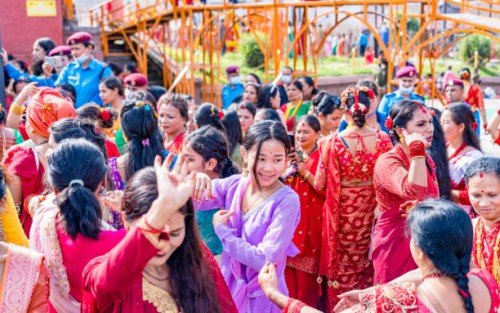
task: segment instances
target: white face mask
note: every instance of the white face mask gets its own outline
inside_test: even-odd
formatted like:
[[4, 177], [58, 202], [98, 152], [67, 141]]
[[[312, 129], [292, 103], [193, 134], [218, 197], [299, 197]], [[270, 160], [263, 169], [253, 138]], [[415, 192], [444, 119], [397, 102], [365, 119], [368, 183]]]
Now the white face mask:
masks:
[[241, 83], [241, 77], [239, 76], [233, 76], [235, 77], [230, 77], [230, 84], [234, 85], [237, 84]]
[[132, 94], [132, 91], [127, 88], [125, 88], [124, 93], [125, 99], [129, 99], [131, 94]]
[[402, 95], [408, 95], [412, 93], [414, 89], [413, 85], [412, 87], [408, 87], [408, 88], [400, 86], [398, 89], [399, 93]]
[[282, 82], [286, 84], [290, 84], [292, 80], [292, 79], [291, 75], [282, 75], [281, 80]]
[[82, 55], [77, 58], [76, 59], [77, 62], [81, 65], [87, 61], [89, 59], [90, 55], [86, 52], [85, 51]]

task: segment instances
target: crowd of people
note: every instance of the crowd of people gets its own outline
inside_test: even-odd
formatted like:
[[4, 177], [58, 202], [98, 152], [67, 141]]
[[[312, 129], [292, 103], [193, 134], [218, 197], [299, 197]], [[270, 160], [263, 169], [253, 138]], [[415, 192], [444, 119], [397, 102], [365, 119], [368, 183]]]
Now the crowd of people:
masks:
[[221, 108], [211, 103], [197, 103], [193, 96], [168, 93], [163, 87], [149, 85], [147, 77], [129, 66], [124, 69], [94, 59], [92, 36], [81, 31], [68, 38], [67, 46], [57, 46], [48, 37], [37, 40], [33, 47], [34, 65], [31, 71], [3, 51], [2, 56], [10, 82], [8, 103], [0, 108], [2, 166], [0, 170], [0, 312], [378, 312], [498, 312], [500, 300], [500, 157], [483, 154], [479, 133], [481, 127], [500, 146], [500, 110], [488, 120], [480, 87], [470, 82], [470, 71], [465, 68], [445, 85], [447, 103], [442, 111], [429, 106], [414, 90], [418, 74], [413, 66], [400, 67], [396, 74], [398, 89], [385, 95], [373, 80], [363, 79], [336, 95], [318, 89], [312, 77], [296, 75], [291, 67], [282, 68], [280, 82], [265, 85], [255, 73], [242, 79], [237, 65], [226, 68], [228, 83], [221, 91]]

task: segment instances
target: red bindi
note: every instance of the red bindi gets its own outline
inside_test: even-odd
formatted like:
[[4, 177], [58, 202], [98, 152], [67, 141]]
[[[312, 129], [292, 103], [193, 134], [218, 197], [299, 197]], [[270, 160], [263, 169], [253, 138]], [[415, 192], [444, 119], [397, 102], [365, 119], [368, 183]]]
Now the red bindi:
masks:
[[479, 177], [482, 178], [483, 178], [483, 173], [479, 173]]

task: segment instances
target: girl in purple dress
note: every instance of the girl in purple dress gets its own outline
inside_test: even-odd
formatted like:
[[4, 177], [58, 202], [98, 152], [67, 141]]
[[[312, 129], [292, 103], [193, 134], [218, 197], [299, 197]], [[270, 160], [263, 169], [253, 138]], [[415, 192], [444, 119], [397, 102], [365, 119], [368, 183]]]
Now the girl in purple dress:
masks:
[[267, 299], [257, 280], [260, 269], [267, 263], [276, 264], [278, 279], [278, 289], [288, 295], [284, 274], [287, 256], [296, 256], [298, 250], [291, 241], [300, 217], [300, 207], [298, 195], [290, 188], [281, 182], [280, 178], [287, 165], [287, 158], [291, 147], [285, 128], [281, 123], [273, 121], [262, 121], [251, 126], [246, 135], [241, 151], [244, 162], [243, 175], [234, 175], [228, 178], [211, 180], [206, 174], [198, 173], [196, 179], [196, 187], [193, 195], [198, 210], [205, 210], [217, 207], [225, 208], [214, 215], [213, 222], [215, 232], [221, 241], [223, 246], [221, 270], [238, 308], [239, 312], [282, 312], [277, 306]]

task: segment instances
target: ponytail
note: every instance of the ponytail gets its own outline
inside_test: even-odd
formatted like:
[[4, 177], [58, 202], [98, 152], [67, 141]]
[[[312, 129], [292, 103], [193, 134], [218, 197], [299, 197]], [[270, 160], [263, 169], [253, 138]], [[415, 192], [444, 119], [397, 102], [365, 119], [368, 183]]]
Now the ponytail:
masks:
[[102, 185], [105, 179], [107, 170], [107, 163], [103, 155], [97, 146], [87, 140], [81, 139], [69, 139], [61, 141], [48, 159], [48, 175], [50, 184], [53, 189], [60, 192], [56, 197], [55, 202], [59, 209], [67, 234], [74, 240], [79, 233], [88, 238], [97, 239], [100, 229], [100, 225], [102, 214], [100, 203], [95, 194]]
[[64, 226], [67, 233], [74, 240], [79, 232], [85, 237], [95, 239], [97, 239], [100, 229], [100, 222], [102, 217], [102, 213], [99, 201], [93, 192], [84, 186], [82, 181], [77, 182], [72, 181], [69, 186], [62, 191], [56, 198], [56, 203], [59, 208], [61, 214], [64, 221]]

